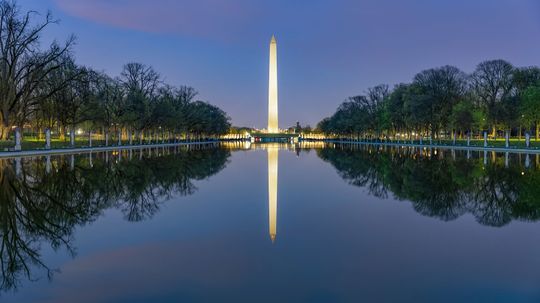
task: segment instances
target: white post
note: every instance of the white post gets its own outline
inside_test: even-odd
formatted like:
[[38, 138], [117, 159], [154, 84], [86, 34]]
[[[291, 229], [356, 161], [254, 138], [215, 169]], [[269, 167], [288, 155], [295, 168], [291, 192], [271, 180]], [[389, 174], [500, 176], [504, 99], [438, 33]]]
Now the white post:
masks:
[[108, 146], [109, 136], [109, 135], [108, 131], [105, 131], [105, 146]]
[[487, 131], [485, 131], [483, 132], [484, 138], [484, 147], [487, 147], [488, 146], [487, 139]]
[[90, 130], [89, 133], [89, 147], [92, 147], [92, 130]]
[[117, 134], [118, 138], [117, 137], [118, 141], [117, 145], [120, 146], [122, 145], [121, 130], [118, 130]]
[[132, 133], [131, 128], [128, 128], [127, 133], [128, 137], [129, 145], [132, 145], [133, 143]]
[[525, 136], [526, 140], [526, 147], [529, 148], [530, 146], [530, 136], [529, 132], [526, 132]]
[[508, 129], [505, 133], [505, 147], [508, 148], [509, 148], [509, 131]]
[[70, 146], [73, 147], [75, 146], [75, 131], [74, 127], [72, 127], [70, 133]]
[[467, 146], [470, 146], [470, 132], [468, 132], [467, 135]]
[[16, 151], [20, 151], [22, 149], [21, 146], [21, 131], [19, 127], [18, 126], [15, 130], [15, 145], [14, 150]]
[[45, 145], [45, 149], [51, 149], [51, 130], [47, 128], [45, 131], [45, 141], [46, 139]]

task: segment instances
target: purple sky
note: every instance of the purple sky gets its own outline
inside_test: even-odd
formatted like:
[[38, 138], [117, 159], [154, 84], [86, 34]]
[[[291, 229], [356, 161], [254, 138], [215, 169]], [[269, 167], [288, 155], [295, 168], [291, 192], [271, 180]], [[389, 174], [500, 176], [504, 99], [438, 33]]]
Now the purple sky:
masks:
[[267, 1], [245, 0], [18, 0], [22, 8], [44, 12], [48, 9], [63, 22], [48, 29], [46, 39], [56, 38], [63, 41], [71, 32], [79, 38], [75, 49], [78, 62], [104, 71], [113, 76], [118, 75], [124, 62], [136, 61], [151, 65], [172, 85], [191, 85], [200, 92], [200, 98], [219, 106], [229, 113], [235, 125], [265, 127], [267, 122], [267, 72], [269, 39], [274, 32], [278, 41], [279, 109], [280, 127], [288, 127], [297, 121], [314, 126], [320, 119], [331, 114], [346, 97], [362, 93], [369, 87], [382, 83], [393, 84], [410, 81], [415, 73], [427, 68], [450, 64], [470, 73], [481, 60], [500, 58], [508, 60], [517, 66], [540, 65], [540, 2], [536, 0], [407, 0], [295, 1], [279, 0]]

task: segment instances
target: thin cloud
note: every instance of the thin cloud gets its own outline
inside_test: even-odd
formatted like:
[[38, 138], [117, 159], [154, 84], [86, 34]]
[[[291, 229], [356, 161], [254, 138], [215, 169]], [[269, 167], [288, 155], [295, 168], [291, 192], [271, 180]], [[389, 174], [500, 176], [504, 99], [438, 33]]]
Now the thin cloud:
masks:
[[259, 13], [257, 7], [252, 5], [250, 1], [244, 0], [225, 1], [215, 0], [182, 1], [170, 0], [157, 0], [153, 1], [139, 0], [54, 0], [57, 6], [66, 14], [93, 22], [120, 28], [152, 33], [177, 34], [207, 38], [227, 39], [239, 33], [250, 24]]

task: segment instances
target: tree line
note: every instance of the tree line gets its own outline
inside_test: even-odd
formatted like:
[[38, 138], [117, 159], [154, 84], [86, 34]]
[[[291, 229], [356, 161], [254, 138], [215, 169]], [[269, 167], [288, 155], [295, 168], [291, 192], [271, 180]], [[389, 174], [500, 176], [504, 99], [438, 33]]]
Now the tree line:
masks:
[[76, 63], [73, 53], [75, 39], [72, 35], [63, 43], [53, 42], [46, 48], [41, 47], [41, 36], [48, 26], [57, 22], [49, 13], [42, 16], [33, 11], [23, 12], [14, 1], [1, 0], [0, 5], [0, 139], [7, 140], [16, 127], [42, 134], [45, 129], [56, 130], [61, 138], [81, 127], [89, 131], [98, 131], [105, 135], [112, 133], [131, 137], [131, 133], [139, 138], [173, 136], [196, 137], [221, 135], [227, 132], [230, 126], [229, 117], [220, 108], [196, 99], [198, 91], [188, 86], [173, 86], [165, 84], [161, 76], [150, 66], [135, 62], [125, 64], [119, 77], [111, 77], [104, 73]]
[[431, 137], [435, 139], [452, 136], [460, 137], [480, 135], [484, 132], [495, 138], [506, 132], [513, 136], [521, 136], [526, 132], [535, 135], [538, 141], [540, 133], [540, 67], [516, 67], [504, 60], [489, 60], [480, 63], [472, 73], [468, 74], [453, 66], [444, 66], [425, 70], [415, 75], [411, 83], [401, 83], [391, 88], [387, 85], [383, 84], [370, 88], [364, 94], [347, 98], [337, 109], [333, 115], [320, 121], [317, 126], [318, 130], [328, 135], [343, 135], [356, 138], [365, 137], [374, 139]]

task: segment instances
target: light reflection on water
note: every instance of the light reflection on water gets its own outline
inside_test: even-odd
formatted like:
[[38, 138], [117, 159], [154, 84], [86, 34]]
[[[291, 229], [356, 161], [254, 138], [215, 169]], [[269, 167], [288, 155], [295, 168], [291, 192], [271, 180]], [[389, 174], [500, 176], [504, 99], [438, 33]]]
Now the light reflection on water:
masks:
[[268, 200], [269, 222], [269, 233], [272, 243], [274, 243], [276, 238], [277, 232], [277, 199], [278, 177], [278, 154], [279, 146], [271, 146], [267, 148], [268, 154]]
[[540, 265], [540, 225], [540, 158], [536, 155], [379, 146], [326, 144], [319, 142], [306, 142], [299, 145], [277, 144], [226, 143], [219, 145], [189, 146], [0, 160], [0, 226], [2, 234], [2, 302], [42, 301], [61, 302], [229, 301], [354, 302], [363, 300], [382, 302], [454, 301], [533, 302], [539, 297]]

